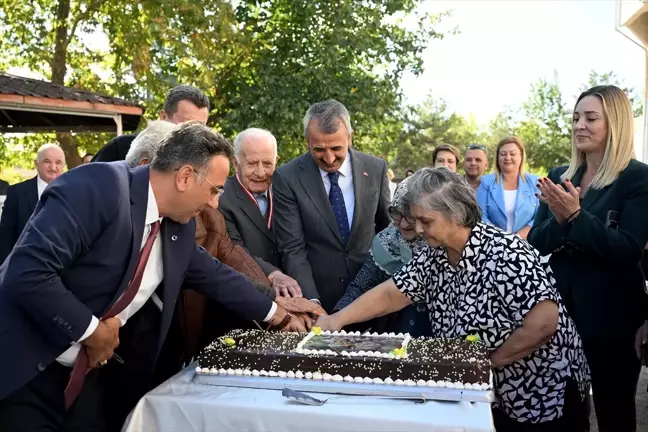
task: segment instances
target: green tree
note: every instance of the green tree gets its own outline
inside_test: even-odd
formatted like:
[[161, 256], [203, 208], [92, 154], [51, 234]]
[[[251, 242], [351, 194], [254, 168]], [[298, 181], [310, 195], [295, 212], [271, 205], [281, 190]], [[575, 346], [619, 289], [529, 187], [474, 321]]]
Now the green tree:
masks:
[[[222, 40], [227, 40], [224, 32], [235, 33], [233, 8], [222, 1], [187, 2], [183, 0], [147, 0], [137, 3], [121, 0], [110, 1], [38, 0], [19, 2], [0, 0], [0, 69], [16, 66], [25, 67], [46, 77], [53, 83], [77, 87], [143, 101], [150, 107], [158, 108], [165, 91], [175, 83], [175, 76], [192, 83], [188, 77], [209, 69], [217, 69], [227, 52], [219, 48]], [[4, 160], [10, 159], [16, 162], [31, 158], [34, 151], [42, 143], [57, 139], [65, 152], [68, 166], [73, 167], [80, 163], [79, 147], [85, 151], [93, 151], [105, 143], [109, 134], [35, 134], [28, 139], [21, 136], [0, 136], [0, 148]], [[105, 35], [109, 36], [109, 51], [105, 52], [93, 44], [93, 36]], [[191, 59], [210, 58], [210, 65], [196, 66]], [[147, 114], [154, 116], [155, 109]]]
[[627, 87], [622, 79], [613, 71], [608, 71], [603, 73], [599, 73], [594, 70], [590, 71], [587, 84], [582, 85], [580, 91], [582, 92], [592, 87], [600, 85], [614, 85], [622, 89], [628, 96], [632, 105], [634, 117], [639, 117], [643, 115], [644, 103], [642, 95], [635, 88]]
[[430, 166], [432, 162], [432, 153], [435, 147], [443, 143], [453, 145], [463, 152], [468, 144], [475, 143], [484, 143], [488, 141], [488, 137], [486, 133], [480, 131], [474, 119], [467, 119], [457, 113], [449, 112], [446, 102], [442, 99], [429, 95], [425, 102], [417, 107], [409, 108], [406, 123], [406, 131], [401, 137], [402, 141], [395, 159], [392, 165], [399, 175], [403, 175], [407, 169], [416, 169], [426, 166]]
[[569, 161], [571, 145], [570, 124], [571, 113], [566, 108], [561, 91], [555, 79], [551, 81], [543, 78], [532, 86], [528, 99], [523, 105], [522, 112], [524, 119], [516, 125], [515, 132], [525, 143], [528, 163], [530, 168], [535, 170], [542, 169], [550, 169]]
[[[420, 0], [276, 0], [272, 1], [244, 0], [233, 2], [225, 0], [144, 0], [137, 3], [121, 0], [110, 1], [38, 0], [17, 3], [12, 0], [0, 0], [0, 68], [22, 66], [41, 73], [54, 82], [81, 87], [144, 102], [147, 106], [146, 117], [156, 117], [168, 88], [181, 83], [192, 84], [206, 91], [213, 103], [209, 123], [229, 137], [251, 125], [268, 128], [277, 136], [281, 160], [286, 161], [305, 149], [301, 129], [301, 119], [308, 105], [318, 100], [337, 98], [350, 109], [356, 131], [355, 146], [386, 158], [394, 156], [402, 131], [400, 78], [406, 70], [419, 75], [423, 63], [421, 55], [430, 40], [442, 37], [433, 29], [444, 15], [414, 15]], [[70, 167], [79, 162], [79, 147], [91, 152], [106, 142], [106, 136], [58, 134], [57, 138], [65, 151]], [[17, 137], [0, 137], [0, 156], [7, 156], [10, 148], [32, 155], [37, 142], [53, 138], [39, 135], [28, 143]], [[110, 50], [103, 52], [91, 43], [91, 35], [107, 35]], [[405, 26], [403, 20], [407, 16], [416, 18], [416, 26]]]

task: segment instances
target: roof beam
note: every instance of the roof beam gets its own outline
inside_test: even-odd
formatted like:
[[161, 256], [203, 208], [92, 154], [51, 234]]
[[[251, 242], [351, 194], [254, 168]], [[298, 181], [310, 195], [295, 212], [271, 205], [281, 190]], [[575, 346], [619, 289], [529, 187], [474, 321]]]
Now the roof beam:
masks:
[[136, 115], [141, 116], [143, 113], [143, 109], [135, 106], [126, 106], [59, 99], [54, 99], [43, 97], [24, 96], [12, 94], [0, 94], [0, 109], [5, 109], [46, 112], [58, 114], [66, 114], [87, 116], [92, 115], [98, 117], [105, 117], [112, 118], [114, 114]]

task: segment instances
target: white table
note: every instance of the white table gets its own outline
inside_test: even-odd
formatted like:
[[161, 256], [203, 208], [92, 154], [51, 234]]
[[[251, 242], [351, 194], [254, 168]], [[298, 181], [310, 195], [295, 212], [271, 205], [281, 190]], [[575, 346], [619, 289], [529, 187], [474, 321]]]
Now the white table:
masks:
[[[194, 372], [192, 368], [188, 368], [143, 397], [129, 417], [121, 432], [170, 432], [174, 431], [193, 432], [241, 432], [248, 431], [305, 432], [377, 432], [460, 431], [481, 432], [494, 431], [490, 405], [486, 403], [428, 401], [424, 404], [416, 404], [409, 401], [347, 396], [332, 399], [322, 406], [308, 406], [291, 402], [281, 396], [281, 391], [200, 385], [191, 382]], [[324, 400], [332, 395], [320, 394], [311, 394]]]

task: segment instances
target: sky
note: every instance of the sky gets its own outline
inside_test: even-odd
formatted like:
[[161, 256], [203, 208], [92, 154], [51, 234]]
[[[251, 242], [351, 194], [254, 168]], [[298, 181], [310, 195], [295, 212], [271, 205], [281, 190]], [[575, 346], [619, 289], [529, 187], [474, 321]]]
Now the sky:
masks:
[[[615, 71], [628, 87], [634, 87], [642, 93], [645, 86], [645, 51], [615, 30], [616, 0], [453, 0], [427, 0], [422, 8], [430, 12], [452, 10], [452, 16], [444, 20], [443, 28], [458, 27], [460, 34], [447, 36], [440, 40], [433, 40], [424, 54], [425, 72], [418, 77], [406, 76], [402, 82], [407, 102], [414, 104], [421, 102], [430, 93], [445, 100], [451, 110], [467, 116], [472, 114], [480, 125], [484, 125], [506, 106], [519, 107], [528, 96], [531, 85], [541, 78], [553, 79], [556, 73], [566, 104], [571, 106], [580, 92], [581, 85], [587, 82], [590, 69], [598, 72]], [[643, 5], [640, 0], [624, 0], [622, 4], [621, 18], [623, 22]]]

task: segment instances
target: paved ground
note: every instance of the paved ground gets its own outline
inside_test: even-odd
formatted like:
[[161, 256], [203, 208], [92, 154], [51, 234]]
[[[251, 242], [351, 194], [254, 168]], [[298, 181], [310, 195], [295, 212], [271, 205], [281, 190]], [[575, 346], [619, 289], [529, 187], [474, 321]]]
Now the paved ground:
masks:
[[[643, 432], [648, 431], [648, 392], [646, 391], [648, 384], [648, 368], [643, 368], [638, 386], [636, 402], [637, 408], [637, 432]], [[598, 432], [598, 428], [596, 424], [596, 419], [593, 412], [591, 420], [591, 432]]]

